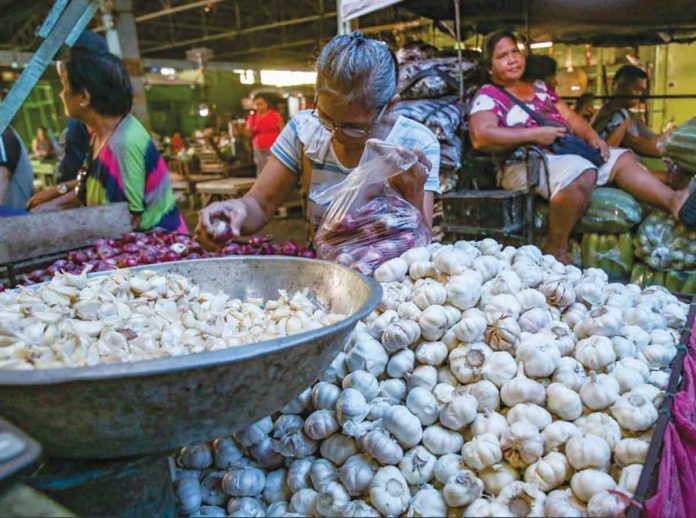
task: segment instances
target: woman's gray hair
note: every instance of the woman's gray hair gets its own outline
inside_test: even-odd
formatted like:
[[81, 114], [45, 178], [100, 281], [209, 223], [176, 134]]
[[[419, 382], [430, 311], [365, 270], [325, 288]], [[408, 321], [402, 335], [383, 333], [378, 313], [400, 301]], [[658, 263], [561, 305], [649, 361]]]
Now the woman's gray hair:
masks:
[[383, 108], [396, 93], [398, 77], [398, 66], [394, 55], [384, 42], [366, 37], [360, 32], [354, 32], [349, 35], [338, 35], [328, 42], [321, 52], [316, 62], [317, 80], [316, 87], [318, 93], [327, 92], [344, 99], [347, 104], [359, 103], [369, 110]]

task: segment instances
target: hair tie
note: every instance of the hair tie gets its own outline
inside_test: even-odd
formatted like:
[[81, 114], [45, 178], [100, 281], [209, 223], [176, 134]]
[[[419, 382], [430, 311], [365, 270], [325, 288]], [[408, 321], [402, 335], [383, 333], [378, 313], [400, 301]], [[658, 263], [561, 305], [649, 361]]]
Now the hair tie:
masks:
[[363, 32], [359, 31], [352, 31], [350, 35], [351, 41], [356, 41], [361, 42], [365, 40], [365, 35]]

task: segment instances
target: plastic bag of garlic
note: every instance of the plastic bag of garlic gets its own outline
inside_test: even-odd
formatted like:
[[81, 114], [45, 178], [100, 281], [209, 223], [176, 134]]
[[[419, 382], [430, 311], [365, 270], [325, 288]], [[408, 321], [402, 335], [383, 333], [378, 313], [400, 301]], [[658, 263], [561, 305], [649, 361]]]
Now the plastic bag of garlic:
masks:
[[639, 478], [681, 328], [686, 324], [687, 307], [664, 289], [611, 284], [602, 270], [564, 266], [534, 246], [504, 247], [489, 239], [413, 249], [382, 265], [374, 274], [385, 290], [380, 308], [357, 327], [344, 352], [339, 354], [319, 382], [274, 414], [229, 437], [181, 449], [173, 472], [181, 513], [193, 516], [535, 516], [610, 516], [622, 514]]

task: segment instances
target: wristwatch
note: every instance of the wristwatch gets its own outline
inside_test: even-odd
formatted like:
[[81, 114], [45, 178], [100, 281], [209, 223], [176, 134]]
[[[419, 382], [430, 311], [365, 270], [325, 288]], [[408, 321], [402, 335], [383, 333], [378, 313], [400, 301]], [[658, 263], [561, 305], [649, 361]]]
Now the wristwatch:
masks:
[[57, 192], [61, 195], [63, 195], [67, 193], [69, 189], [68, 184], [64, 182], [57, 184]]

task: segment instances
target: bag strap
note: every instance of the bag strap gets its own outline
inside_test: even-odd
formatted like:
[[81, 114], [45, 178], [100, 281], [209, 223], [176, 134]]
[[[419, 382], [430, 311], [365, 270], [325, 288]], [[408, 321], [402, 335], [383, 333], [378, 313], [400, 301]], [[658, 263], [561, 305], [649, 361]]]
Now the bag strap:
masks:
[[532, 110], [523, 102], [506, 89], [498, 85], [493, 84], [493, 86], [507, 96], [510, 100], [529, 114], [531, 118], [537, 122], [541, 126], [548, 126], [549, 124], [545, 120]]
[[309, 199], [309, 195], [311, 188], [312, 169], [310, 160], [304, 152], [304, 145], [301, 149], [300, 162], [299, 187], [302, 199], [301, 199], [303, 215], [305, 219], [307, 240], [307, 247], [313, 245], [315, 230], [311, 214], [311, 203]]

